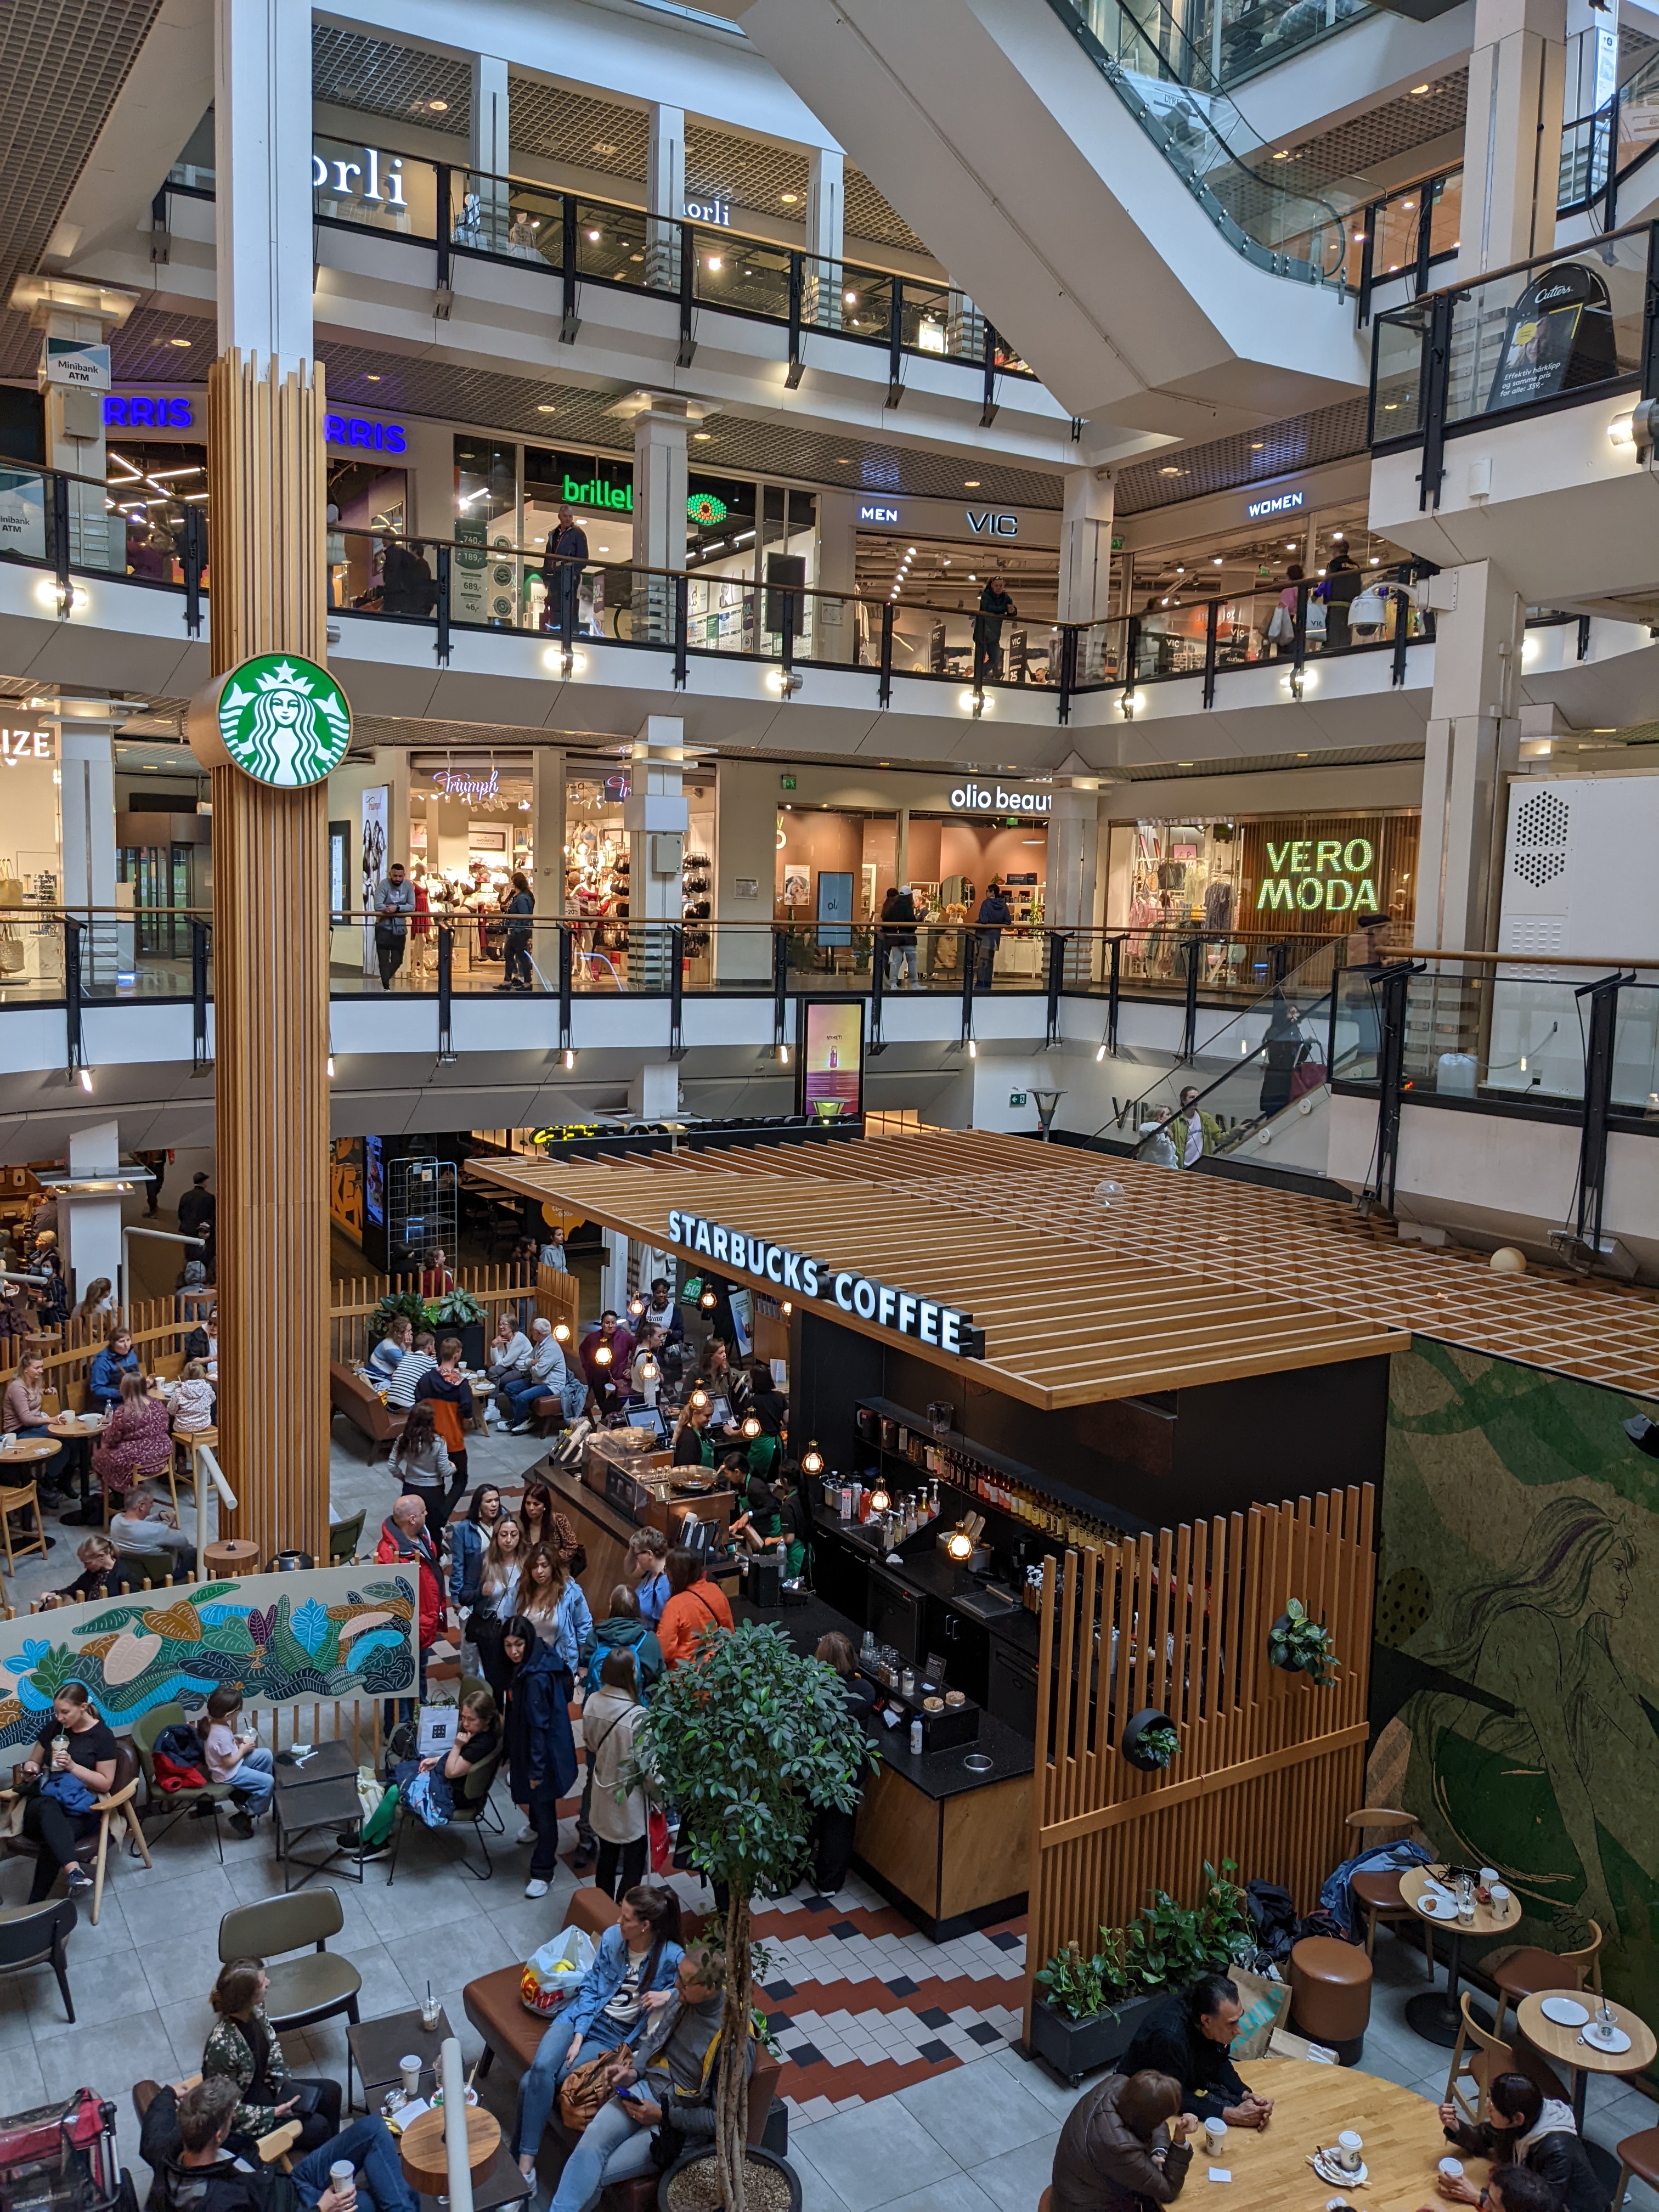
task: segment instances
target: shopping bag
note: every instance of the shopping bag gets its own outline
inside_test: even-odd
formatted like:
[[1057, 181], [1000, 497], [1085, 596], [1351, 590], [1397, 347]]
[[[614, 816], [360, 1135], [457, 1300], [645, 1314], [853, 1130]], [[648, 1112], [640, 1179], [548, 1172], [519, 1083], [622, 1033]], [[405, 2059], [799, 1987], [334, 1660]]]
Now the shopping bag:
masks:
[[652, 1808], [648, 1815], [649, 1858], [650, 1871], [665, 1875], [671, 1869], [672, 1858], [672, 1845], [666, 1814], [659, 1808]]
[[543, 2016], [552, 2014], [589, 1972], [596, 1954], [592, 1939], [580, 1929], [565, 1929], [540, 1947], [525, 1964], [521, 1978], [521, 1998], [526, 2008]]

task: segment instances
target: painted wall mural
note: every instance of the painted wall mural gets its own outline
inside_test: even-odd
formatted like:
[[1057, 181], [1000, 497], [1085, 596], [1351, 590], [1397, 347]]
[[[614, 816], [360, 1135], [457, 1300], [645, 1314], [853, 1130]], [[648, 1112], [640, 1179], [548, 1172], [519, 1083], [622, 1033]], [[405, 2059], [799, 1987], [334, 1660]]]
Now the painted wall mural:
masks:
[[1603, 1975], [1610, 1993], [1659, 2021], [1659, 1462], [1638, 1451], [1623, 1424], [1650, 1407], [1618, 1392], [1420, 1340], [1394, 1358], [1377, 1600], [1367, 1800], [1415, 1811], [1433, 1845], [1458, 1863], [1498, 1866], [1527, 1908], [1520, 1939], [1566, 1950], [1587, 1942], [1592, 1918], [1604, 1931]]
[[119, 1732], [156, 1705], [174, 1702], [194, 1716], [220, 1683], [240, 1682], [249, 1707], [267, 1707], [319, 1699], [372, 1699], [410, 1693], [416, 1681], [414, 1587], [405, 1576], [355, 1565], [173, 1587], [106, 1602], [70, 1606], [0, 1623], [0, 1751], [32, 1742], [57, 1691], [68, 1680], [83, 1682], [101, 1717]]

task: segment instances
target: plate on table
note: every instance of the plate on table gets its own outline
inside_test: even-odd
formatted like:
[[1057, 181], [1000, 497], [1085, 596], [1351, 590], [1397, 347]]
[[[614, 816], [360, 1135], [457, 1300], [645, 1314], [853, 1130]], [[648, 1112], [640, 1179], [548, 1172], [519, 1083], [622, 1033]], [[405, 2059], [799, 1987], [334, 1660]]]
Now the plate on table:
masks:
[[1432, 1892], [1425, 1892], [1419, 1899], [1419, 1908], [1425, 1916], [1439, 1921], [1450, 1922], [1457, 1917], [1457, 1901], [1449, 1896]]
[[1368, 2170], [1363, 2160], [1353, 2171], [1346, 2171], [1322, 2149], [1313, 2153], [1310, 2162], [1319, 2177], [1333, 2185], [1346, 2191], [1362, 2186], [1368, 2181]]
[[1593, 2022], [1585, 2027], [1579, 2039], [1588, 2047], [1607, 2055], [1617, 2055], [1629, 2051], [1632, 2040], [1627, 2033], [1613, 2026], [1604, 2032]]
[[1540, 2001], [1540, 2008], [1545, 2017], [1556, 2024], [1568, 2027], [1582, 2027], [1589, 2021], [1590, 2015], [1585, 2008], [1570, 1997], [1560, 1996], [1546, 1996]]

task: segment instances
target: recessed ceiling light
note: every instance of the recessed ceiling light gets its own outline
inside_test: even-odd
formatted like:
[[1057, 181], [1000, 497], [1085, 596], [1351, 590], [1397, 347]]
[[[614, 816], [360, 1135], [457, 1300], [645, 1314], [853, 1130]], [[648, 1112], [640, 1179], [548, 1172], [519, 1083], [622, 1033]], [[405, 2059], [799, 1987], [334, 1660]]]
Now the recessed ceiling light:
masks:
[[601, 235], [600, 231], [596, 228], [588, 230], [586, 236], [590, 242], [598, 242]]
[[1410, 88], [1410, 96], [1421, 96], [1427, 94], [1431, 88], [1430, 84], [1425, 83]]
[[836, 465], [851, 465], [850, 457], [836, 457]]
[[781, 204], [786, 205], [793, 205], [798, 203], [799, 196], [794, 191], [785, 191], [780, 195]]
[[365, 373], [365, 381], [377, 382], [382, 380], [380, 373]]
[[1274, 153], [1273, 159], [1276, 161], [1281, 161], [1291, 157], [1289, 149], [1283, 149]]
[[1265, 441], [1255, 441], [1250, 447], [1253, 452], [1263, 450]]
[[538, 403], [536, 411], [540, 414], [551, 415], [556, 412], [555, 405], [548, 403]]
[[1172, 465], [1167, 465], [1160, 468], [1160, 474], [1168, 477], [1179, 477], [1182, 472], [1178, 467]]
[[592, 143], [591, 150], [597, 154], [606, 156], [613, 155], [617, 151], [617, 146], [611, 142], [600, 141]]
[[711, 441], [714, 434], [700, 429], [693, 434], [694, 441], [700, 442]]
[[964, 489], [979, 489], [981, 479], [967, 479], [963, 480]]
[[427, 104], [428, 112], [434, 113], [443, 113], [448, 111], [449, 102], [441, 98], [435, 98], [428, 100]]
[[191, 340], [186, 337], [174, 337], [168, 341], [171, 347], [185, 349], [189, 349], [192, 343]]

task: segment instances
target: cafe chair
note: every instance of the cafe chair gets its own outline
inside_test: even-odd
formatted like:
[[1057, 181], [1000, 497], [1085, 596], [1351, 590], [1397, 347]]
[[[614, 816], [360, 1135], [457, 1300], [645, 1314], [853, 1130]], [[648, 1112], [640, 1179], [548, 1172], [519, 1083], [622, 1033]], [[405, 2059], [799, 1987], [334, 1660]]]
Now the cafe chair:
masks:
[[[356, 2025], [362, 1976], [349, 1960], [326, 1950], [327, 1937], [341, 1933], [344, 1923], [339, 1893], [333, 1887], [318, 1887], [233, 1909], [221, 1917], [218, 1951], [222, 1964], [248, 1956], [264, 1959], [270, 1982], [264, 2008], [271, 2030], [280, 2034], [343, 2013]], [[298, 1951], [302, 1955], [289, 1960], [283, 1954]]]
[[[1401, 1869], [1387, 1866], [1360, 1869], [1350, 1878], [1350, 1893], [1364, 1913], [1366, 1955], [1372, 1956], [1378, 1922], [1391, 1925], [1411, 1922], [1423, 1942], [1431, 1983], [1435, 1977], [1432, 1925], [1406, 1902], [1401, 1889]], [[1398, 1808], [1368, 1807], [1346, 1815], [1346, 1826], [1358, 1831], [1362, 1850], [1374, 1842], [1403, 1840], [1419, 1826], [1415, 1814]]]
[[117, 1553], [118, 1565], [134, 1588], [147, 1583], [151, 1589], [160, 1589], [170, 1580], [178, 1580], [187, 1569], [180, 1555], [164, 1550], [131, 1551], [122, 1549]]
[[[7, 1574], [15, 1574], [18, 1559], [37, 1553], [44, 1559], [47, 1554], [47, 1543], [35, 1480], [32, 1480], [23, 1484], [0, 1486], [0, 1538], [3, 1539]], [[15, 1513], [30, 1513], [33, 1516], [33, 1534], [29, 1533], [26, 1525], [21, 1534], [21, 1540], [15, 1544], [10, 1516]]]
[[220, 1863], [223, 1862], [222, 1838], [219, 1822], [220, 1808], [232, 1797], [231, 1785], [210, 1782], [204, 1787], [163, 1790], [157, 1783], [154, 1765], [154, 1745], [162, 1732], [171, 1726], [187, 1723], [183, 1707], [175, 1702], [155, 1706], [134, 1722], [130, 1738], [137, 1757], [145, 1783], [144, 1814], [162, 1810], [172, 1815], [155, 1838], [157, 1842], [185, 1814], [197, 1813], [211, 1819]]
[[1520, 1947], [1497, 1960], [1482, 1961], [1498, 1992], [1495, 2033], [1503, 2036], [1508, 2007], [1528, 1996], [1553, 1990], [1577, 1991], [1587, 1986], [1600, 1994], [1601, 1981], [1599, 1957], [1604, 1936], [1598, 1923], [1589, 1920], [1590, 1940], [1579, 1949], [1554, 1953], [1540, 1948]]
[[366, 1508], [356, 1515], [332, 1525], [330, 1531], [330, 1565], [351, 1564], [354, 1560], [366, 1518]]
[[1641, 2179], [1650, 2189], [1659, 2190], [1659, 2128], [1645, 2130], [1620, 2141], [1614, 2148], [1620, 2163], [1617, 2184], [1612, 2197], [1611, 2212], [1621, 2212], [1632, 2179]]
[[56, 1978], [69, 2022], [75, 2025], [76, 2018], [67, 1972], [66, 1942], [77, 1923], [77, 1909], [73, 1899], [65, 1897], [0, 1910], [0, 1973], [18, 1973], [49, 1963]]
[[[111, 1790], [106, 1796], [97, 1797], [79, 1820], [77, 1833], [82, 1863], [92, 1854], [94, 1872], [91, 1923], [98, 1925], [108, 1865], [110, 1830], [113, 1824], [118, 1841], [123, 1830], [131, 1831], [130, 1848], [149, 1866], [150, 1861], [134, 1801], [140, 1775], [139, 1760], [130, 1739], [119, 1738]], [[33, 1859], [39, 1854], [33, 1839], [18, 1832], [3, 1839], [6, 1855]]]
[[1542, 2057], [1521, 2038], [1513, 2045], [1483, 2028], [1474, 2014], [1471, 1994], [1467, 1989], [1459, 1993], [1460, 2026], [1453, 2051], [1444, 2101], [1451, 2103], [1463, 2120], [1476, 2125], [1485, 2118], [1490, 2083], [1500, 2072], [1517, 2071], [1534, 2081], [1543, 2096], [1571, 2102], [1570, 2092]]
[[[492, 1803], [490, 1794], [503, 1754], [501, 1750], [471, 1767], [456, 1790], [448, 1828], [470, 1829], [476, 1837], [483, 1861], [482, 1868], [474, 1868], [465, 1851], [459, 1861], [459, 1870], [480, 1882], [490, 1879], [495, 1872], [486, 1841], [486, 1832], [504, 1835], [504, 1824]], [[386, 1880], [389, 1887], [395, 1880], [402, 1838], [406, 1828], [422, 1829], [426, 1825], [400, 1803], [393, 1830]], [[444, 1829], [431, 1832], [441, 1836]]]

